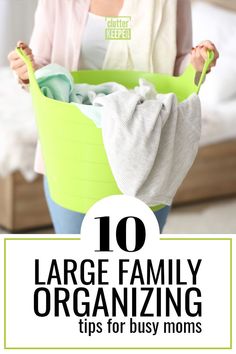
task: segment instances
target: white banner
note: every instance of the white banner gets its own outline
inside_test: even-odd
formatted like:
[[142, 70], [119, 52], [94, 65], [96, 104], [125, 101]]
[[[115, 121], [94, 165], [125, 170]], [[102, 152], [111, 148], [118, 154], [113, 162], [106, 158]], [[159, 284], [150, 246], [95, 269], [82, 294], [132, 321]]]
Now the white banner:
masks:
[[83, 224], [81, 237], [71, 238], [71, 235], [65, 238], [6, 238], [5, 246], [5, 347], [14, 349], [59, 348], [77, 349], [86, 348], [149, 348], [168, 348], [172, 349], [187, 348], [230, 348], [232, 343], [232, 281], [232, 242], [230, 238], [212, 238], [208, 236], [169, 235], [164, 238], [160, 238], [158, 226], [152, 212], [142, 203], [131, 198], [123, 204], [125, 197], [106, 198], [93, 207], [87, 215]]

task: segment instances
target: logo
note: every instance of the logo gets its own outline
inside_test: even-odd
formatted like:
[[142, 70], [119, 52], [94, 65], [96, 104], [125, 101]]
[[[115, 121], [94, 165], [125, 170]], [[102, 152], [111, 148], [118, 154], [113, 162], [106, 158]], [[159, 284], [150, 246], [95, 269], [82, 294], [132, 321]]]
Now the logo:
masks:
[[105, 31], [105, 39], [108, 40], [130, 40], [131, 38], [131, 30], [130, 25], [131, 17], [129, 16], [116, 16], [114, 17], [106, 17], [106, 23], [107, 27]]

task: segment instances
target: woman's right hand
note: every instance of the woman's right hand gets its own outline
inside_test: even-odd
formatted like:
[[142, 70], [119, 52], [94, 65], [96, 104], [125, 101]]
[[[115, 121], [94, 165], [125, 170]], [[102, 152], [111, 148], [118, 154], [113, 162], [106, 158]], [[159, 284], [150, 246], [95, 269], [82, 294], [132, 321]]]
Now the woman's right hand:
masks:
[[[8, 61], [9, 59], [11, 69], [15, 71], [18, 76], [20, 82], [27, 84], [29, 82], [29, 78], [26, 64], [24, 62], [19, 56], [15, 50], [11, 52], [10, 52], [8, 56]], [[29, 57], [32, 63], [33, 68], [36, 69], [36, 64], [35, 64], [33, 55], [31, 50], [26, 43], [21, 42], [17, 42], [17, 47], [19, 47], [24, 50], [25, 54]]]

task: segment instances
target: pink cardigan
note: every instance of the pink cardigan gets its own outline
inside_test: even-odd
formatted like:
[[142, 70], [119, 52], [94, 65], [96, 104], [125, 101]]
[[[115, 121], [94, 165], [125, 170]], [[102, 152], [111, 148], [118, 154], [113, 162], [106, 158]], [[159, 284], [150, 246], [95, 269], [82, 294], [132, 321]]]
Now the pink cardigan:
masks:
[[[90, 0], [39, 0], [38, 6], [35, 15], [35, 24], [30, 43], [35, 59], [36, 63], [41, 66], [51, 63], [57, 63], [67, 68], [69, 71], [78, 70], [81, 44], [83, 31], [86, 21], [90, 5]], [[191, 6], [189, 0], [178, 0], [177, 15], [177, 31], [176, 35], [177, 47], [177, 53], [174, 74], [178, 74], [182, 72], [188, 61], [188, 55], [191, 50], [192, 44]], [[36, 172], [44, 174], [45, 170], [42, 156], [39, 144], [36, 151], [35, 168]]]

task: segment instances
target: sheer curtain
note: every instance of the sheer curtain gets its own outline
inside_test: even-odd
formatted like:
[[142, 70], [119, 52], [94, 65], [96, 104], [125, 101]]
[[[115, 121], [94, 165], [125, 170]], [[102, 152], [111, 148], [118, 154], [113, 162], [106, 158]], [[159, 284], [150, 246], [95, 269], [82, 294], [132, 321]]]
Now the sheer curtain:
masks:
[[0, 66], [8, 65], [7, 54], [15, 47], [18, 40], [20, 40], [28, 42], [30, 37], [33, 26], [34, 20], [34, 14], [38, 0], [0, 0]]

